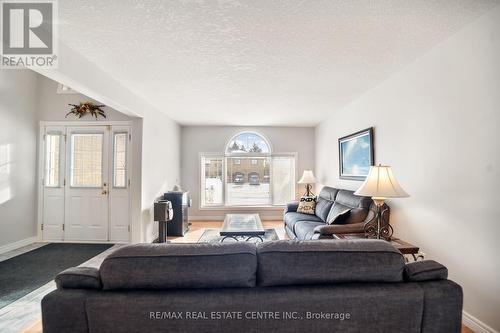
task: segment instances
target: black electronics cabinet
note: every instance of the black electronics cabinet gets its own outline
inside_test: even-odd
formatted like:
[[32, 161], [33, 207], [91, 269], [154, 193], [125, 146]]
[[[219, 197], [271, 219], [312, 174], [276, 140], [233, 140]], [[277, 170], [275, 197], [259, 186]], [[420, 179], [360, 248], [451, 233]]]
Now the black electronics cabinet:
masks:
[[170, 222], [167, 223], [167, 236], [184, 236], [187, 232], [189, 230], [188, 211], [191, 204], [191, 197], [189, 192], [182, 192], [170, 191], [165, 193], [164, 194], [164, 200], [170, 201], [172, 206], [173, 212], [173, 216]]

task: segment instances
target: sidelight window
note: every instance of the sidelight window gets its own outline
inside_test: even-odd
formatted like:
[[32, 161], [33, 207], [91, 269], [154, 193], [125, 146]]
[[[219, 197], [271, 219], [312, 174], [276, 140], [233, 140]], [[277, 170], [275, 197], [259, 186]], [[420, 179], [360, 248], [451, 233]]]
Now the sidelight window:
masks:
[[114, 133], [113, 138], [113, 187], [118, 188], [125, 188], [127, 183], [127, 139], [128, 133]]
[[45, 136], [45, 170], [44, 181], [46, 187], [60, 187], [60, 163], [61, 141], [62, 134], [58, 133], [50, 133]]

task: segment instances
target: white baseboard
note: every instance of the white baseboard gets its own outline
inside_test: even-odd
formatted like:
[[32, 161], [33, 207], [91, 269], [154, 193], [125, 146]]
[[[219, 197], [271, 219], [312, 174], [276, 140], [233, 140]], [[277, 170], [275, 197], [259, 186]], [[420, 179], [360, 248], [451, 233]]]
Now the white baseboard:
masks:
[[476, 333], [500, 333], [487, 325], [478, 319], [465, 311], [463, 311], [462, 316], [462, 320], [463, 324], [467, 326], [469, 328]]
[[5, 253], [31, 244], [37, 242], [38, 238], [36, 236], [28, 238], [24, 239], [23, 239], [16, 242], [7, 244], [2, 246], [0, 246], [0, 254], [4, 254]]

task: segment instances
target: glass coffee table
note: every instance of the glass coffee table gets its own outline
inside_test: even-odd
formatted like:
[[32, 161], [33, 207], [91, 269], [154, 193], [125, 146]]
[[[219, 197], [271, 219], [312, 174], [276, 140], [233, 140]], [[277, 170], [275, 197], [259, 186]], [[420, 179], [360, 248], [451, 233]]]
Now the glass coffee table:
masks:
[[225, 236], [221, 239], [221, 243], [228, 238], [231, 238], [237, 241], [243, 240], [248, 241], [251, 239], [256, 238], [263, 242], [262, 236], [266, 233], [258, 214], [227, 214], [221, 229], [220, 230], [220, 236]]

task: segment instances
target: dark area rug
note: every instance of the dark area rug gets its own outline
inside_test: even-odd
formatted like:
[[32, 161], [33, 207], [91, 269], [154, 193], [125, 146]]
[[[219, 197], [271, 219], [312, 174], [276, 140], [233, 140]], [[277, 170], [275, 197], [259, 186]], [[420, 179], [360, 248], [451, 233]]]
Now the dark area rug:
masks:
[[52, 243], [4, 261], [0, 262], [0, 308], [4, 307], [54, 279], [57, 274], [65, 269], [79, 265], [111, 247], [114, 244], [94, 244]]
[[[220, 229], [206, 229], [203, 233], [201, 237], [199, 238], [198, 243], [204, 243], [202, 242], [211, 243], [217, 243], [221, 241], [223, 237], [219, 233]], [[277, 234], [274, 229], [265, 229], [265, 236], [262, 236], [264, 242], [271, 241], [279, 239]], [[224, 239], [224, 243], [235, 242], [237, 241], [231, 238]], [[257, 238], [253, 238], [248, 241], [251, 242], [262, 242]], [[239, 241], [245, 241], [247, 236], [239, 238]]]

